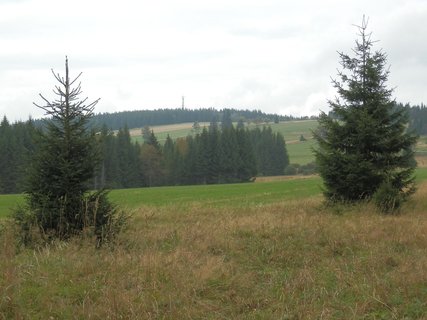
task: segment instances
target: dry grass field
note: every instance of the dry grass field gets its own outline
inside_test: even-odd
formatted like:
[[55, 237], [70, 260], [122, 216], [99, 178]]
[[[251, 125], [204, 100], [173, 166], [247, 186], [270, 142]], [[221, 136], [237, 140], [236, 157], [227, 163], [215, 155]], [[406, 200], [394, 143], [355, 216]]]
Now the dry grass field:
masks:
[[135, 211], [129, 228], [118, 240], [117, 246], [95, 249], [89, 239], [56, 244], [36, 249], [18, 248], [10, 230], [6, 225], [0, 233], [0, 319], [427, 319], [427, 182], [422, 182], [412, 202], [407, 204], [400, 215], [388, 216], [380, 215], [371, 205], [325, 208], [319, 195], [300, 200], [289, 200], [243, 207], [216, 207], [194, 202], [186, 206], [139, 207]]

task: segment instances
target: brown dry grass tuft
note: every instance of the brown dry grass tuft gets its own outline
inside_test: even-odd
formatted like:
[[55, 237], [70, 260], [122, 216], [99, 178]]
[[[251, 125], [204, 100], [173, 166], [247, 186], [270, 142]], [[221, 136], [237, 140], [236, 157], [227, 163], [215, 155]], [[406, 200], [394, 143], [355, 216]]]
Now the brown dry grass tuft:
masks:
[[426, 168], [427, 166], [427, 156], [423, 155], [422, 156], [420, 155], [421, 156], [416, 156], [415, 158], [417, 162], [417, 166], [420, 168]]
[[9, 228], [5, 228], [1, 233], [2, 250], [0, 256], [0, 319], [222, 319], [427, 319], [427, 183], [419, 187], [413, 201], [406, 206], [400, 215], [390, 216], [381, 215], [369, 204], [346, 208], [324, 208], [320, 198], [283, 202], [244, 208], [209, 208], [200, 203], [185, 209], [170, 207], [139, 209], [128, 232], [122, 235], [116, 247], [97, 250], [85, 240], [78, 240], [66, 244], [60, 243], [38, 250], [15, 250], [14, 241]]

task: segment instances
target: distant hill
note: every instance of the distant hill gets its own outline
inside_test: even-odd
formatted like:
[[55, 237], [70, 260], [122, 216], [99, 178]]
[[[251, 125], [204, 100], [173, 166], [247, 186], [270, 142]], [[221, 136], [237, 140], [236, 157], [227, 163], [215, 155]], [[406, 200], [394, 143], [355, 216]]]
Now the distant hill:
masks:
[[125, 127], [126, 124], [128, 128], [140, 128], [146, 126], [151, 126], [193, 122], [211, 122], [212, 120], [221, 121], [225, 110], [230, 111], [232, 121], [235, 122], [242, 120], [246, 122], [274, 122], [294, 120], [305, 119], [310, 119], [307, 117], [300, 118], [291, 116], [284, 116], [276, 114], [265, 113], [258, 110], [241, 110], [226, 108], [219, 110], [208, 108], [192, 109], [180, 108], [178, 109], [163, 109], [149, 110], [127, 111], [111, 113], [100, 113], [95, 115], [92, 120], [92, 124], [96, 126], [101, 126], [105, 124], [109, 129], [116, 130]]

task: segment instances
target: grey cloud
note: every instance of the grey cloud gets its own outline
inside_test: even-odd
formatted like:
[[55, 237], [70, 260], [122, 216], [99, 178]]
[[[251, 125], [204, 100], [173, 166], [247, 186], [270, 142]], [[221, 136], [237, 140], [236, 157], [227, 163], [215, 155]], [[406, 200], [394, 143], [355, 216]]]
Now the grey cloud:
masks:
[[[48, 71], [51, 69], [55, 70], [59, 68], [62, 70], [67, 52], [62, 53], [52, 53], [48, 54], [30, 53], [26, 54], [22, 53], [18, 54], [0, 54], [0, 70], [5, 71], [34, 70], [44, 70]], [[80, 68], [89, 68], [112, 67], [118, 64], [116, 59], [100, 55], [89, 55], [84, 56], [78, 55], [77, 56], [69, 55], [70, 65]]]
[[424, 40], [427, 28], [427, 22], [426, 18], [427, 14], [427, 5], [423, 11], [414, 12], [410, 15], [403, 16], [401, 19], [391, 22], [390, 26], [384, 38], [380, 43], [387, 47], [386, 50], [393, 59], [402, 63], [410, 62], [414, 62], [423, 64], [427, 64], [427, 42]]
[[254, 28], [244, 27], [235, 27], [230, 30], [231, 34], [237, 36], [241, 36], [257, 38], [264, 39], [281, 39], [295, 37], [301, 32], [300, 28], [289, 26], [282, 26], [275, 28], [258, 28], [252, 27]]
[[[4, 92], [0, 107], [0, 115], [6, 107], [8, 114], [27, 113], [27, 109], [39, 91], [40, 81], [24, 82], [31, 90], [16, 99], [15, 94], [23, 89], [19, 84], [12, 88], [14, 78], [27, 71], [45, 70], [44, 76], [49, 79], [51, 67], [62, 73], [65, 54], [69, 55], [72, 71], [91, 71], [83, 81], [90, 94], [107, 98], [100, 107], [109, 109], [136, 104], [149, 98], [152, 107], [165, 106], [165, 101], [171, 101], [167, 95], [191, 94], [191, 90], [197, 90], [199, 106], [227, 106], [260, 108], [269, 112], [292, 112], [311, 113], [325, 106], [331, 90], [330, 77], [335, 78], [339, 67], [337, 50], [351, 54], [357, 31], [350, 25], [359, 23], [364, 9], [371, 16], [374, 38], [378, 36], [380, 43], [375, 46], [388, 52], [391, 68], [390, 84], [397, 87], [396, 96], [399, 100], [419, 102], [427, 100], [425, 88], [427, 69], [427, 43], [425, 39], [427, 8], [424, 1], [381, 0], [374, 2], [366, 0], [354, 1], [315, 1], [302, 0], [296, 2], [267, 0], [257, 2], [213, 2], [167, 3], [153, 11], [157, 18], [147, 23], [137, 15], [127, 16], [129, 3], [110, 5], [121, 12], [100, 13], [92, 20], [90, 9], [81, 16], [67, 17], [68, 27], [64, 27], [60, 18], [54, 16], [49, 20], [36, 15], [0, 21], [0, 46], [10, 45], [0, 56], [0, 87]], [[305, 52], [296, 52], [293, 42], [299, 45]], [[57, 41], [65, 38], [71, 39], [72, 43]], [[78, 26], [68, 23], [78, 19]], [[138, 6], [131, 3], [131, 10], [136, 10]], [[143, 2], [142, 7], [149, 6], [149, 2]]]

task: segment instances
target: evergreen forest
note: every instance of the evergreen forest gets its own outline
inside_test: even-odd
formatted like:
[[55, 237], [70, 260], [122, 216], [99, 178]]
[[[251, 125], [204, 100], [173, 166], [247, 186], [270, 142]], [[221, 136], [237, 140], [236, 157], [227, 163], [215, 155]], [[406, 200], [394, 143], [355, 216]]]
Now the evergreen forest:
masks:
[[105, 124], [109, 128], [113, 130], [117, 130], [126, 126], [133, 128], [148, 126], [164, 125], [171, 124], [191, 122], [209, 122], [213, 119], [221, 119], [226, 112], [234, 123], [242, 120], [247, 122], [262, 123], [274, 122], [305, 119], [309, 117], [296, 117], [265, 113], [259, 110], [239, 110], [231, 108], [224, 108], [220, 110], [212, 108], [206, 108], [192, 109], [180, 108], [174, 109], [166, 108], [164, 109], [126, 111], [111, 113], [99, 113], [94, 115], [91, 120], [91, 124], [96, 127], [100, 127]]
[[[252, 181], [258, 175], [283, 175], [289, 162], [284, 137], [279, 133], [273, 132], [269, 126], [257, 127], [251, 130], [246, 129], [242, 120], [233, 126], [230, 112], [225, 112], [221, 122], [212, 119], [208, 127], [201, 128], [198, 133], [174, 140], [168, 137], [162, 146], [152, 130], [144, 135], [144, 143], [133, 142], [127, 125], [115, 132], [104, 123], [96, 133], [101, 161], [97, 168], [94, 180], [89, 187], [96, 189], [142, 187], [170, 185], [232, 183]], [[0, 147], [3, 152], [0, 155], [0, 193], [18, 193], [24, 191], [30, 158], [37, 146], [37, 131], [46, 129], [40, 121], [17, 122], [12, 124], [4, 117], [0, 125]]]
[[[111, 114], [112, 121], [104, 120], [111, 116], [107, 114], [95, 116], [90, 125], [97, 133], [102, 160], [91, 188], [121, 188], [175, 185], [227, 183], [251, 181], [257, 176], [281, 175], [292, 170], [286, 170], [289, 164], [285, 141], [281, 134], [273, 132], [268, 125], [269, 121], [302, 120], [307, 118], [295, 118], [264, 114], [258, 111], [241, 111], [233, 109], [225, 109], [220, 112], [210, 109], [190, 110], [171, 109], [126, 112]], [[0, 193], [18, 193], [23, 191], [29, 160], [36, 147], [36, 130], [43, 130], [43, 120], [30, 120], [11, 123], [4, 116], [0, 124]], [[130, 128], [150, 125], [197, 121], [203, 122], [210, 117], [208, 127], [199, 129], [196, 134], [174, 140], [169, 137], [164, 144], [160, 144], [152, 131], [144, 135], [144, 143], [133, 142], [129, 132]], [[398, 103], [395, 107], [407, 109], [409, 116], [409, 130], [419, 135], [427, 135], [427, 108], [424, 104], [412, 106]], [[129, 124], [125, 121], [132, 119], [131, 114], [153, 115], [152, 122], [146, 120]], [[243, 123], [262, 121], [267, 124], [250, 130]], [[154, 115], [164, 114], [155, 121]], [[122, 120], [125, 125], [117, 127]], [[180, 118], [179, 114], [188, 116]]]

